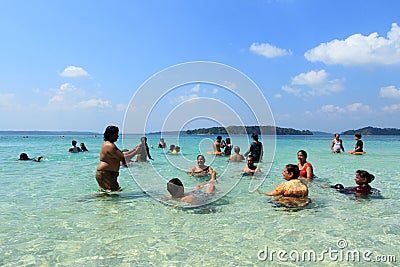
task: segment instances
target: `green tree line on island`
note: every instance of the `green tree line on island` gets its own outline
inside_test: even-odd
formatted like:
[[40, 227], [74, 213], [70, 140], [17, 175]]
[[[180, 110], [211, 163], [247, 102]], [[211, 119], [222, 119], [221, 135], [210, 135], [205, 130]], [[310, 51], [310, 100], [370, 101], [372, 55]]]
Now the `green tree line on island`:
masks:
[[392, 128], [378, 128], [370, 126], [362, 128], [361, 128], [357, 130], [348, 130], [341, 133], [343, 135], [352, 135], [356, 134], [367, 135], [400, 135], [400, 129]]
[[229, 126], [227, 127], [218, 127], [202, 128], [191, 130], [187, 130], [185, 134], [211, 134], [215, 135], [238, 134], [254, 134], [252, 133], [260, 134], [261, 132], [264, 134], [272, 135], [276, 133], [278, 135], [314, 135], [310, 130], [298, 130], [291, 128], [284, 128], [273, 126]]

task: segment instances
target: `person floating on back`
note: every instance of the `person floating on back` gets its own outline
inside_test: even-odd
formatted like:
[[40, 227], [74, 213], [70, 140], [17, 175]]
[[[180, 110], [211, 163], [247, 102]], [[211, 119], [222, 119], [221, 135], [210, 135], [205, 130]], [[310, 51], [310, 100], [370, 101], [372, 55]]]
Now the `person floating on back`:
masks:
[[36, 162], [40, 162], [43, 157], [44, 156], [37, 156], [37, 157], [33, 159], [28, 157], [29, 156], [25, 153], [21, 153], [19, 157], [19, 160], [24, 161], [26, 161], [31, 160]]

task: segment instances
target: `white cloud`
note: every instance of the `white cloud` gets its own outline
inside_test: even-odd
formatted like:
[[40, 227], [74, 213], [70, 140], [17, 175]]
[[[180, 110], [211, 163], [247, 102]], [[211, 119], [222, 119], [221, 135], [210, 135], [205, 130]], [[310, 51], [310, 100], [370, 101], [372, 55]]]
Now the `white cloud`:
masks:
[[384, 98], [391, 98], [400, 99], [400, 89], [398, 89], [394, 86], [389, 86], [385, 87], [382, 87], [380, 90], [380, 96]]
[[258, 54], [268, 58], [272, 58], [282, 56], [292, 55], [292, 51], [280, 48], [273, 46], [268, 43], [264, 43], [260, 44], [256, 43], [253, 43], [250, 47], [250, 51], [255, 52], [253, 53]]
[[381, 109], [386, 112], [391, 112], [395, 111], [400, 110], [400, 104], [394, 104], [389, 106], [385, 106]]
[[275, 98], [282, 98], [282, 94], [277, 93], [277, 94], [274, 95]]
[[74, 78], [81, 77], [85, 77], [89, 76], [88, 72], [82, 68], [81, 67], [71, 66], [67, 66], [60, 74], [60, 76], [65, 77], [70, 77]]
[[218, 93], [218, 89], [216, 88], [215, 87], [212, 91], [212, 94], [217, 94]]
[[187, 95], [181, 95], [175, 98], [171, 98], [169, 101], [170, 104], [175, 105], [178, 103], [181, 103], [187, 101], [195, 101], [199, 99], [199, 95], [197, 94], [191, 94]]
[[117, 104], [116, 108], [118, 112], [122, 112], [126, 110], [127, 109], [127, 105], [125, 104]]
[[107, 101], [99, 99], [90, 99], [88, 100], [79, 102], [77, 106], [81, 108], [91, 108], [95, 107], [102, 108], [107, 108], [111, 107], [111, 105], [110, 101]]
[[64, 110], [85, 109], [90, 108], [111, 108], [111, 102], [107, 100], [103, 100], [99, 98], [94, 97], [90, 98], [86, 96], [86, 92], [84, 90], [76, 88], [73, 84], [68, 83], [64, 83], [56, 90], [53, 96], [49, 99], [48, 103], [50, 109], [59, 110], [61, 109]]
[[291, 85], [289, 86], [286, 85], [282, 86], [282, 90], [290, 94], [297, 96], [306, 97], [324, 95], [329, 95], [343, 90], [343, 79], [328, 80], [328, 73], [324, 70], [317, 71], [310, 71], [306, 73], [302, 73], [292, 78]]
[[190, 92], [199, 92], [200, 88], [200, 84], [196, 84], [193, 88], [190, 89]]
[[296, 96], [300, 96], [300, 92], [301, 90], [297, 88], [293, 88], [285, 85], [286, 86], [282, 86], [282, 90], [290, 94], [292, 94]]
[[49, 99], [49, 103], [60, 103], [68, 100], [74, 98], [75, 94], [81, 95], [81, 94], [75, 86], [69, 83], [65, 83], [63, 84], [62, 84], [53, 97]]
[[307, 73], [302, 73], [293, 78], [292, 79], [292, 84], [297, 85], [316, 85], [321, 84], [326, 82], [326, 79], [328, 75], [325, 70], [322, 70], [318, 71], [311, 71]]
[[354, 103], [343, 107], [342, 107], [331, 105], [325, 105], [321, 107], [319, 111], [321, 112], [328, 113], [346, 113], [365, 112], [372, 112], [371, 108], [367, 105], [365, 105], [361, 103]]
[[225, 86], [230, 89], [234, 89], [237, 88], [237, 84], [234, 82], [228, 81], [224, 81], [223, 85], [224, 83], [224, 87]]
[[400, 28], [396, 23], [392, 23], [392, 28], [387, 34], [387, 38], [378, 36], [378, 33], [374, 32], [367, 36], [360, 34], [354, 34], [344, 40], [334, 40], [320, 45], [307, 51], [304, 55], [306, 59], [312, 62], [320, 61], [326, 64], [358, 65], [371, 64], [391, 65], [392, 64], [400, 64]]

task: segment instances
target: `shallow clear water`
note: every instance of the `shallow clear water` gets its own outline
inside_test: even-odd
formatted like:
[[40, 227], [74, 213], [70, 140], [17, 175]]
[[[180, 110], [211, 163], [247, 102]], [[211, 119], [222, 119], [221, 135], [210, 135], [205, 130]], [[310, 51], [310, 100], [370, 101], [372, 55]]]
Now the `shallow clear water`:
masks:
[[[250, 179], [240, 177], [240, 171], [244, 163], [227, 165], [226, 158], [206, 155], [206, 161], [220, 174], [219, 196], [227, 194], [217, 201], [205, 206], [193, 209], [181, 208], [163, 204], [144, 193], [134, 180], [129, 169], [121, 168], [119, 181], [124, 190], [120, 193], [107, 196], [98, 194], [95, 173], [102, 136], [28, 136], [0, 136], [0, 171], [3, 191], [0, 197], [0, 265], [5, 266], [227, 266], [263, 266], [267, 265], [304, 266], [326, 265], [331, 266], [396, 266], [400, 260], [399, 250], [400, 240], [398, 181], [400, 177], [399, 159], [400, 153], [400, 136], [367, 136], [363, 138], [366, 154], [361, 156], [329, 153], [330, 136], [278, 136], [273, 162], [269, 154], [261, 167], [264, 171], [271, 170], [259, 190], [268, 191], [283, 181], [281, 172], [285, 164], [297, 162], [296, 154], [299, 149], [305, 149], [309, 153], [308, 161], [313, 164], [317, 179], [309, 185], [309, 195], [313, 200], [313, 204], [303, 210], [290, 210], [274, 206], [270, 201], [271, 197], [249, 192]], [[156, 171], [165, 179], [180, 177], [188, 190], [201, 181], [186, 176], [185, 170], [195, 164], [196, 154], [206, 152], [215, 136], [183, 136], [178, 140], [172, 136], [164, 136], [167, 144], [178, 143], [182, 148], [182, 155], [166, 157], [160, 149], [152, 148], [151, 153], [154, 160], [150, 163], [134, 163], [131, 168], [132, 173], [137, 174], [141, 182]], [[259, 252], [267, 247], [269, 254], [272, 250], [295, 251], [313, 250], [318, 254], [325, 250], [336, 250], [343, 254], [350, 250], [371, 251], [370, 259], [380, 256], [397, 256], [397, 263], [389, 262], [383, 263], [360, 261], [350, 261], [325, 255], [324, 262], [279, 260], [275, 254], [263, 261], [264, 253]], [[339, 183], [353, 187], [356, 169], [364, 169], [374, 174], [376, 178], [371, 185], [381, 191], [383, 198], [360, 199], [340, 194], [324, 185]], [[75, 154], [66, 152], [72, 139], [85, 143], [90, 152]], [[43, 162], [21, 162], [16, 160], [21, 152], [26, 152], [31, 157], [43, 155]], [[249, 141], [246, 136], [232, 136], [232, 143], [241, 147], [245, 152]], [[345, 150], [351, 150], [355, 143], [352, 136], [343, 136]], [[128, 143], [128, 148], [139, 143], [139, 136], [124, 137], [124, 145]], [[159, 136], [149, 135], [148, 145], [157, 146]], [[165, 183], [153, 185], [156, 193], [164, 191]], [[116, 143], [122, 149], [122, 140]]]

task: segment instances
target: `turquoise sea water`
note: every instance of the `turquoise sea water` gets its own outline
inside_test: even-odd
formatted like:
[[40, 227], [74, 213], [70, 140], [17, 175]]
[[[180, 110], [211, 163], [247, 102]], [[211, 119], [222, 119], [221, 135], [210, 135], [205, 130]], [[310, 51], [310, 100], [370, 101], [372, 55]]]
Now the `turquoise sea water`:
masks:
[[[151, 163], [135, 163], [129, 168], [121, 168], [119, 181], [124, 190], [120, 193], [107, 196], [99, 194], [94, 172], [99, 160], [99, 150], [102, 143], [102, 136], [30, 136], [0, 136], [0, 170], [2, 186], [0, 197], [0, 266], [272, 266], [399, 266], [400, 230], [399, 177], [400, 136], [363, 136], [366, 154], [361, 156], [329, 153], [330, 136], [281, 136], [277, 138], [274, 158], [269, 154], [260, 166], [266, 173], [270, 166], [271, 170], [259, 190], [269, 191], [283, 181], [281, 173], [285, 164], [297, 162], [297, 151], [304, 148], [309, 154], [308, 161], [313, 164], [317, 179], [309, 185], [309, 195], [313, 200], [313, 204], [303, 210], [290, 210], [274, 206], [270, 201], [271, 197], [249, 192], [250, 178], [241, 178], [240, 171], [246, 163], [228, 164], [225, 158], [206, 155], [206, 160], [219, 174], [220, 182], [217, 187], [220, 200], [194, 209], [176, 207], [164, 204], [145, 194], [132, 177], [132, 172], [146, 188], [150, 186], [146, 181], [152, 182], [154, 170], [166, 179], [180, 177], [188, 190], [201, 181], [186, 176], [185, 170], [195, 164], [196, 155], [211, 149], [210, 145], [215, 136], [183, 136], [178, 139], [173, 136], [163, 136], [168, 144], [175, 143], [182, 147], [182, 156], [165, 156], [162, 150], [155, 148], [149, 149], [154, 159]], [[341, 194], [323, 185], [339, 183], [349, 186], [355, 185], [354, 178], [356, 169], [364, 169], [374, 174], [376, 178], [371, 185], [382, 192], [382, 198], [360, 199]], [[66, 153], [72, 139], [85, 143], [90, 152], [74, 154]], [[130, 148], [139, 143], [139, 136], [128, 136], [116, 143], [122, 149], [125, 144]], [[26, 152], [31, 157], [43, 155], [43, 162], [22, 162], [17, 160], [20, 152]], [[241, 147], [243, 153], [248, 146], [249, 139], [245, 136], [231, 136], [232, 143]], [[352, 136], [343, 136], [345, 150], [352, 150], [355, 143]], [[154, 184], [154, 195], [166, 194], [165, 184]], [[296, 252], [303, 253], [316, 252], [316, 259], [296, 258]], [[148, 145], [156, 147], [160, 136], [149, 135]], [[348, 252], [360, 253], [360, 260], [346, 257]], [[280, 260], [272, 251], [282, 251]]]

